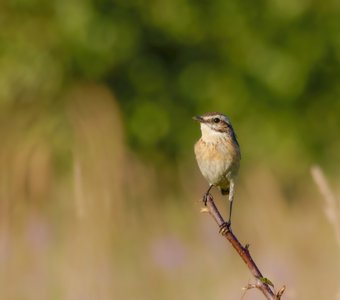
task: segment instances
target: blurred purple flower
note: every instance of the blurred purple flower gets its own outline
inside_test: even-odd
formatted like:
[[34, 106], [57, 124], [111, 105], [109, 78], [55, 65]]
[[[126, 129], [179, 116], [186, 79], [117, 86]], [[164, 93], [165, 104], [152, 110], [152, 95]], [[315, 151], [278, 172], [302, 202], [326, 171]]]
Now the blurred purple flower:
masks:
[[151, 246], [151, 253], [152, 259], [157, 266], [166, 271], [171, 271], [180, 267], [184, 264], [187, 256], [187, 250], [183, 243], [176, 237], [171, 236], [155, 240]]

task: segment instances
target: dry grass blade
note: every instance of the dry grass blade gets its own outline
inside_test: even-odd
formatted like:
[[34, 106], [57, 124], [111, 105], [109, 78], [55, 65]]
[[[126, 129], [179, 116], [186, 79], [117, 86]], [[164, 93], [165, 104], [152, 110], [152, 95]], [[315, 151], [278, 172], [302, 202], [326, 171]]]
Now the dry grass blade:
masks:
[[340, 228], [339, 217], [337, 213], [338, 207], [336, 198], [332, 192], [322, 170], [319, 166], [315, 165], [316, 166], [312, 166], [311, 171], [312, 176], [325, 202], [324, 212], [328, 220], [332, 226], [334, 231], [337, 243], [340, 249]]

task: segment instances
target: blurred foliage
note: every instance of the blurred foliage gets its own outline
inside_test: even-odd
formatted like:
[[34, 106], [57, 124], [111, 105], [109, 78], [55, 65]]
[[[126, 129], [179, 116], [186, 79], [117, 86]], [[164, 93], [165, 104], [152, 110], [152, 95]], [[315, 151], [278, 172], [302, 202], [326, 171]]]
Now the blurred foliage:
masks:
[[304, 168], [303, 162], [319, 161], [324, 164], [340, 159], [340, 141], [338, 137], [340, 126], [340, 34], [340, 6], [338, 1], [259, 1], [192, 1], [188, 0], [122, 1], [96, 0], [78, 1], [8, 0], [1, 4], [0, 55], [0, 101], [2, 108], [17, 107], [25, 102], [35, 106], [52, 105], [54, 109], [60, 101], [60, 95], [71, 85], [80, 81], [97, 81], [109, 86], [117, 98], [123, 111], [129, 143], [134, 150], [149, 157], [175, 158], [186, 154], [192, 149], [193, 137], [198, 135], [198, 129], [191, 123], [190, 116], [207, 111], [220, 111], [229, 115], [235, 124], [243, 150], [245, 159], [279, 163], [278, 169], [289, 171]]

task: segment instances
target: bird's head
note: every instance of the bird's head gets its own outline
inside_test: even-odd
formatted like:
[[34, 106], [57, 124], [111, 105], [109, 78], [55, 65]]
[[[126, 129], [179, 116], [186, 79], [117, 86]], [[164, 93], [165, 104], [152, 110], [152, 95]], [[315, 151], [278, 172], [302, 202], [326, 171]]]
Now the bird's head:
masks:
[[210, 113], [206, 113], [202, 115], [193, 117], [193, 119], [199, 122], [201, 127], [202, 136], [203, 140], [213, 142], [217, 139], [223, 138], [223, 139], [227, 138], [236, 145], [239, 146], [233, 128], [229, 119], [226, 115], [216, 112], [212, 112]]
[[193, 119], [199, 122], [200, 122], [201, 126], [202, 134], [206, 133], [205, 132], [213, 134], [214, 132], [219, 133], [227, 133], [230, 131], [231, 125], [230, 121], [226, 115], [216, 112], [211, 112], [213, 113], [208, 113], [198, 116], [193, 117]]

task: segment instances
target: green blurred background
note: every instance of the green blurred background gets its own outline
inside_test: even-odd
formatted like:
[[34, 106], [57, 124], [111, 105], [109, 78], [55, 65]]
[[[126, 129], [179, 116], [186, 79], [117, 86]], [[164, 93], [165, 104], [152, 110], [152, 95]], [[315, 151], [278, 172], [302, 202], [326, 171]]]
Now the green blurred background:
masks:
[[[333, 227], [328, 223], [323, 200], [310, 175], [311, 165], [318, 164], [322, 167], [336, 196], [340, 199], [340, 137], [340, 1], [276, 0], [271, 1], [189, 0], [117, 1], [101, 0], [6, 0], [0, 5], [0, 299], [149, 299], [241, 299], [243, 286], [252, 280], [249, 272], [228, 244], [219, 236], [216, 226], [208, 215], [200, 214], [200, 199], [207, 186], [196, 165], [192, 147], [200, 135], [199, 126], [190, 119], [194, 115], [209, 111], [221, 111], [229, 116], [237, 133], [242, 152], [241, 168], [237, 184], [233, 227], [242, 242], [251, 244], [250, 250], [264, 275], [271, 279], [278, 290], [285, 283], [288, 289], [283, 299], [340, 299], [340, 258]], [[263, 299], [257, 291], [250, 291], [245, 299]], [[216, 200], [223, 209], [226, 201], [214, 191]]]

